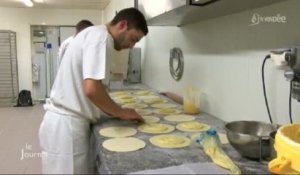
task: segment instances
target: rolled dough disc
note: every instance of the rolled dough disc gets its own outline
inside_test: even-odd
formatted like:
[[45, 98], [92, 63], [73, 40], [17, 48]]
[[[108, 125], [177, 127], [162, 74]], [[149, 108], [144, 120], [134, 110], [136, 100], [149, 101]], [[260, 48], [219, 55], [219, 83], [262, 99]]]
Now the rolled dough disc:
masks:
[[140, 103], [131, 103], [127, 104], [121, 106], [124, 108], [127, 108], [140, 109], [148, 107], [148, 105]]
[[172, 108], [176, 108], [177, 106], [178, 105], [167, 103], [157, 103], [159, 104], [155, 104], [151, 105], [151, 107], [156, 108], [163, 109]]
[[129, 95], [130, 95], [130, 92], [126, 91], [114, 91], [116, 92], [111, 92], [110, 95], [115, 96]]
[[138, 96], [138, 98], [142, 100], [151, 99], [155, 99], [160, 98], [160, 96], [154, 95], [150, 95], [152, 94], [145, 96]]
[[191, 144], [191, 140], [188, 138], [184, 136], [182, 136], [169, 134], [167, 135], [162, 135], [154, 136], [150, 138], [150, 142], [154, 145], [163, 148], [180, 148], [188, 146]]
[[135, 99], [115, 99], [115, 102], [119, 104], [123, 104], [136, 103], [139, 101]]
[[151, 98], [153, 99], [149, 98], [151, 99], [146, 99], [142, 100], [144, 101], [144, 103], [150, 104], [165, 103], [167, 102], [167, 100], [160, 98]]
[[143, 116], [145, 115], [149, 115], [152, 114], [152, 111], [148, 109], [136, 109], [135, 111], [139, 114]]
[[106, 137], [126, 137], [135, 135], [137, 132], [137, 130], [133, 128], [129, 127], [106, 127], [108, 128], [104, 128], [99, 130], [99, 134]]
[[164, 117], [165, 120], [175, 122], [186, 122], [195, 120], [195, 117], [190, 115], [180, 114], [182, 115], [171, 115]]
[[117, 138], [109, 139], [103, 142], [102, 145], [104, 148], [110, 151], [117, 152], [125, 152], [136, 151], [145, 147], [146, 146], [145, 142], [139, 139], [132, 137], [128, 137], [126, 138]]
[[128, 95], [124, 95], [116, 97], [118, 100], [128, 100], [135, 99], [135, 97]]
[[153, 116], [142, 116], [144, 119], [146, 123], [156, 123], [160, 121], [160, 118]]
[[138, 95], [144, 96], [147, 95], [151, 94], [152, 92], [148, 90], [138, 90], [140, 91], [136, 91], [135, 94]]
[[222, 133], [218, 133], [218, 135], [222, 144], [228, 144], [229, 142], [226, 134]]
[[210, 129], [210, 126], [196, 121], [192, 121], [190, 122], [185, 122], [177, 124], [176, 128], [179, 130], [189, 132], [198, 132], [205, 131]]
[[177, 109], [171, 108], [166, 108], [162, 109], [158, 109], [154, 111], [156, 114], [165, 115], [172, 115], [181, 113], [181, 111]]
[[169, 133], [175, 130], [175, 127], [170, 125], [158, 123], [148, 123], [144, 124], [138, 127], [138, 130], [145, 133], [154, 134], [158, 134]]

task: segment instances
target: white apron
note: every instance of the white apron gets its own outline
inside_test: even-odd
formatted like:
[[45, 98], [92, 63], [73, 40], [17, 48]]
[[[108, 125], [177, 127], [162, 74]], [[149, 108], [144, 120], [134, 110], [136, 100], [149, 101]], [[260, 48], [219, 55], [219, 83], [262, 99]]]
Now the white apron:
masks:
[[84, 119], [80, 119], [66, 115], [62, 115], [47, 111], [40, 127], [39, 133], [40, 143], [42, 150], [42, 170], [43, 174], [84, 174], [91, 173], [91, 160], [89, 151], [90, 145], [90, 125], [88, 121]]

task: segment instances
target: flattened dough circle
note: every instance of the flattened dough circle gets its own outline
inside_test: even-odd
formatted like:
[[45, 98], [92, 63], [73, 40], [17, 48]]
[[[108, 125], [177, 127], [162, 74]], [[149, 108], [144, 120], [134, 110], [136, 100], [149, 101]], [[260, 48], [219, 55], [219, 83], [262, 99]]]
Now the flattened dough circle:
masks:
[[153, 116], [142, 116], [144, 119], [146, 123], [155, 123], [160, 121], [160, 118]]
[[152, 98], [148, 99], [143, 99], [143, 102], [149, 104], [165, 103], [167, 102], [167, 100], [160, 98]]
[[136, 129], [129, 127], [125, 127], [119, 126], [117, 127], [110, 127], [104, 128], [99, 130], [99, 134], [106, 137], [126, 137], [135, 135], [137, 132], [137, 130]]
[[188, 146], [191, 144], [191, 140], [188, 138], [184, 136], [168, 134], [169, 135], [160, 135], [151, 137], [149, 140], [153, 145], [163, 148], [180, 148]]
[[181, 113], [181, 111], [177, 109], [173, 108], [166, 108], [164, 109], [158, 109], [153, 111], [157, 114], [164, 115], [172, 115]]
[[129, 103], [121, 106], [124, 108], [127, 108], [140, 109], [148, 107], [148, 105], [140, 103]]
[[128, 137], [126, 138], [117, 138], [109, 139], [103, 142], [102, 145], [104, 148], [110, 151], [117, 152], [126, 152], [135, 151], [143, 148], [146, 146], [145, 142], [139, 139], [132, 137]]
[[145, 115], [149, 115], [152, 114], [152, 111], [148, 109], [135, 109], [135, 111], [139, 114], [143, 116]]
[[176, 129], [183, 131], [190, 132], [198, 132], [205, 131], [210, 129], [210, 126], [196, 121], [192, 121], [190, 122], [186, 122], [180, 123], [176, 125]]
[[171, 115], [164, 117], [165, 120], [175, 122], [186, 122], [195, 120], [195, 117], [190, 115], [180, 114], [178, 115]]
[[130, 92], [128, 91], [114, 91], [116, 92], [111, 92], [110, 95], [115, 96], [129, 95], [130, 95]]
[[147, 123], [145, 124], [144, 124], [138, 127], [138, 130], [145, 133], [154, 134], [158, 134], [169, 133], [175, 130], [175, 127], [171, 125], [164, 124], [158, 123]]
[[151, 107], [156, 108], [163, 109], [172, 108], [176, 108], [177, 106], [178, 105], [167, 103], [157, 103], [159, 104], [155, 104], [151, 105]]

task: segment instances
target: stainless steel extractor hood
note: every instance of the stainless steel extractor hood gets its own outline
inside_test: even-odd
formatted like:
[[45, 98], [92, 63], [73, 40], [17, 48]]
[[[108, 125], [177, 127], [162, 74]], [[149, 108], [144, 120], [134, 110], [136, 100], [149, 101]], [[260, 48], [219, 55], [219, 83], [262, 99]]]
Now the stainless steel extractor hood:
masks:
[[186, 24], [217, 17], [231, 14], [250, 9], [258, 8], [259, 7], [269, 5], [273, 3], [281, 2], [285, 0], [135, 0], [135, 5], [146, 17], [149, 26], [180, 26]]

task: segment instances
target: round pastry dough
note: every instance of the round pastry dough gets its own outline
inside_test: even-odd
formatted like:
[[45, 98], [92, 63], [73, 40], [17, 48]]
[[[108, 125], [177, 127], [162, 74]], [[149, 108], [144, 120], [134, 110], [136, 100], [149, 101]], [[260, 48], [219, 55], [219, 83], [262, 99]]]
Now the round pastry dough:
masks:
[[102, 145], [104, 148], [110, 151], [117, 152], [125, 152], [136, 151], [145, 147], [146, 146], [145, 142], [139, 139], [131, 137], [126, 137], [128, 138], [117, 138], [109, 139], [103, 142]]
[[128, 95], [121, 95], [123, 96], [118, 96], [117, 99], [120, 100], [126, 100], [135, 99], [135, 97]]
[[205, 131], [210, 129], [210, 126], [196, 121], [193, 121], [189, 122], [185, 122], [178, 124], [177, 124], [176, 128], [179, 130], [189, 132], [196, 132]]
[[151, 105], [151, 107], [156, 108], [163, 109], [172, 108], [176, 108], [177, 106], [178, 105], [167, 103], [157, 103], [159, 104], [155, 104]]
[[148, 115], [152, 114], [152, 111], [147, 109], [135, 109], [136, 112], [140, 115], [145, 116], [143, 115]]
[[151, 94], [152, 92], [148, 90], [140, 90], [134, 93], [137, 95], [143, 96]]
[[148, 105], [140, 103], [131, 103], [127, 104], [121, 106], [124, 108], [127, 108], [140, 109], [148, 107]]
[[156, 114], [165, 115], [172, 115], [181, 113], [181, 111], [173, 108], [165, 108], [163, 109], [158, 109], [154, 111]]
[[184, 136], [182, 136], [169, 134], [167, 135], [160, 135], [151, 137], [149, 140], [153, 145], [163, 148], [180, 148], [189, 146], [191, 144], [191, 140], [188, 138]]
[[135, 135], [137, 132], [137, 130], [133, 128], [129, 127], [125, 127], [119, 126], [121, 127], [110, 127], [104, 128], [99, 130], [99, 134], [106, 137], [126, 137]]
[[[229, 142], [226, 135], [227, 134], [221, 133], [218, 132], [218, 135], [221, 143], [224, 144], [228, 144]], [[199, 135], [202, 133], [196, 133], [192, 135], [191, 134], [191, 139], [194, 140], [199, 137]]]
[[221, 143], [224, 144], [228, 144], [229, 142], [226, 134], [222, 133], [218, 133], [219, 138]]
[[157, 117], [153, 116], [142, 116], [144, 119], [146, 124], [147, 123], [156, 123], [160, 121], [161, 120]]
[[160, 96], [152, 95], [148, 95], [146, 96], [138, 96], [138, 98], [144, 100], [151, 99], [155, 99], [160, 98]]
[[158, 123], [148, 123], [144, 124], [138, 127], [138, 130], [145, 133], [156, 134], [170, 133], [171, 132], [175, 130], [175, 127], [170, 125]]
[[195, 120], [195, 117], [190, 115], [180, 114], [182, 115], [171, 115], [164, 117], [165, 120], [173, 122], [186, 122]]
[[143, 99], [143, 102], [149, 104], [165, 103], [167, 102], [167, 100], [160, 98], [152, 98], [148, 99]]
[[126, 91], [117, 91], [109, 93], [111, 95], [115, 97], [116, 96], [126, 95], [130, 95], [130, 92]]
[[139, 101], [135, 99], [115, 99], [115, 102], [119, 104], [125, 104], [132, 103], [136, 103]]

